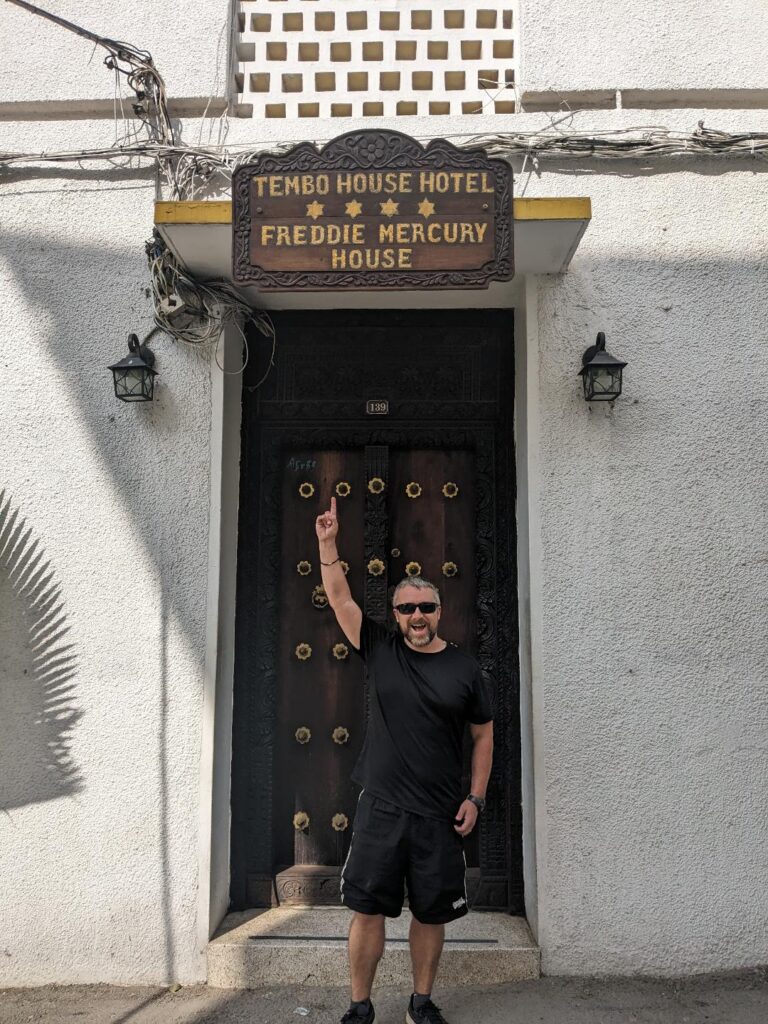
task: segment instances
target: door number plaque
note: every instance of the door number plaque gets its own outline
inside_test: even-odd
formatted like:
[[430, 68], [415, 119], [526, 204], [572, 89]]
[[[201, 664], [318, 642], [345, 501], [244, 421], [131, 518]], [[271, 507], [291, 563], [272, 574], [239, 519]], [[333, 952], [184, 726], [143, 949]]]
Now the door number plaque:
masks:
[[367, 400], [366, 405], [366, 415], [388, 415], [389, 411], [389, 404], [388, 400]]

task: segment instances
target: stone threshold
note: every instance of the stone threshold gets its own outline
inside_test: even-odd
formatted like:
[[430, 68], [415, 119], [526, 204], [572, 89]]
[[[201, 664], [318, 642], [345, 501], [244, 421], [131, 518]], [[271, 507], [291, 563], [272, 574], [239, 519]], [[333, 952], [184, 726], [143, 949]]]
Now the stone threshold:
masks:
[[[308, 908], [292, 907], [250, 910], [228, 914], [207, 947], [208, 985], [214, 988], [237, 988], [250, 989], [287, 984], [348, 986], [346, 942], [351, 913], [348, 909], [335, 907]], [[540, 977], [540, 951], [524, 919], [497, 912], [473, 912], [446, 926], [446, 937], [439, 974], [453, 985], [487, 985]], [[398, 919], [387, 919], [385, 950], [376, 975], [376, 985], [407, 985], [411, 983], [411, 964], [407, 937], [412, 916], [406, 908]]]

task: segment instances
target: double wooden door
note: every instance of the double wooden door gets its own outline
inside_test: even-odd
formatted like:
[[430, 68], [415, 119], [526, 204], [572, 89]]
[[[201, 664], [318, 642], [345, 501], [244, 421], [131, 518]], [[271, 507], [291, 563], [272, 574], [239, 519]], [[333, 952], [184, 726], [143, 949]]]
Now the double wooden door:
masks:
[[277, 797], [273, 825], [281, 881], [307, 874], [322, 875], [326, 866], [332, 874], [345, 857], [358, 790], [349, 779], [363, 742], [366, 716], [364, 667], [338, 626], [322, 586], [314, 527], [315, 517], [336, 497], [340, 526], [339, 547], [354, 598], [366, 612], [393, 625], [390, 596], [393, 585], [408, 576], [422, 575], [439, 586], [444, 601], [440, 635], [473, 650], [475, 631], [475, 564], [473, 463], [467, 451], [396, 450], [382, 445], [341, 451], [305, 450], [286, 453], [282, 498], [282, 538], [278, 617], [280, 624], [276, 750]]
[[[277, 320], [285, 342], [269, 386], [245, 391], [238, 582], [234, 751], [233, 758], [232, 908], [264, 904], [338, 904], [338, 878], [349, 844], [359, 788], [349, 779], [364, 739], [368, 696], [364, 667], [339, 629], [322, 587], [314, 522], [335, 495], [340, 523], [339, 550], [354, 598], [372, 618], [392, 622], [392, 586], [409, 575], [422, 575], [439, 586], [443, 605], [440, 634], [476, 655], [490, 681], [494, 702], [496, 750], [486, 813], [466, 846], [471, 903], [475, 906], [522, 912], [517, 658], [510, 419], [504, 400], [512, 394], [510, 344], [500, 316], [473, 314], [472, 335], [454, 346], [460, 389], [443, 366], [437, 374], [424, 355], [413, 357], [413, 333], [420, 315], [389, 315], [389, 353], [377, 344], [370, 314], [359, 314], [354, 347], [323, 326], [324, 316], [291, 314]], [[347, 394], [329, 395], [323, 369], [329, 348], [343, 354]], [[388, 418], [363, 419], [366, 398], [388, 403]], [[453, 313], [444, 326], [459, 335], [463, 316]], [[471, 750], [467, 733], [464, 787], [469, 787]], [[414, 405], [413, 383], [424, 385]]]

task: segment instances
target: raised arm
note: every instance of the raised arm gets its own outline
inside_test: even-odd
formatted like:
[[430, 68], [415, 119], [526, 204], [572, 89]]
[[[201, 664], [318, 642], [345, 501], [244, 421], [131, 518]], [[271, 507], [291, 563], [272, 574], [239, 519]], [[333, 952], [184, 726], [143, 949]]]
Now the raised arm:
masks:
[[332, 496], [330, 509], [317, 517], [316, 529], [319, 545], [322, 581], [330, 605], [343, 632], [355, 648], [359, 649], [362, 618], [362, 611], [352, 597], [340, 559], [337, 548], [337, 539], [339, 527], [336, 510], [336, 499]]

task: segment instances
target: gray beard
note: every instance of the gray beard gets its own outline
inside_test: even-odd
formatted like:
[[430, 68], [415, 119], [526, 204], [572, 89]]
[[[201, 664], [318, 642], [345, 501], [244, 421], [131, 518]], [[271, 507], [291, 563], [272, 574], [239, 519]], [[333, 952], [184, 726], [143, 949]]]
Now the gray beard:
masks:
[[431, 630], [428, 624], [425, 630], [422, 634], [413, 634], [410, 625], [405, 635], [409, 643], [415, 647], [421, 647], [429, 645], [436, 635], [436, 631]]

